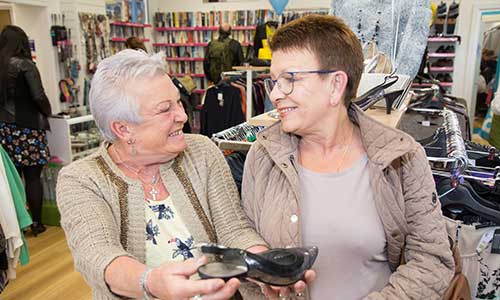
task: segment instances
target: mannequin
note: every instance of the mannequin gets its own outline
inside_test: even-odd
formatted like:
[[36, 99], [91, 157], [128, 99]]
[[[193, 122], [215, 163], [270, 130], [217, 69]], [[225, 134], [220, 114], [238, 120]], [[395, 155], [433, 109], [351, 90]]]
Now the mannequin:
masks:
[[410, 1], [402, 0], [360, 0], [356, 1], [344, 0], [332, 0], [332, 8], [333, 14], [342, 18], [352, 29], [362, 44], [372, 41], [376, 42], [380, 51], [384, 52], [393, 61], [393, 65], [396, 69], [396, 73], [409, 75], [413, 79], [417, 74], [426, 45], [429, 32], [429, 24], [431, 16], [431, 12], [429, 0], [414, 0]]

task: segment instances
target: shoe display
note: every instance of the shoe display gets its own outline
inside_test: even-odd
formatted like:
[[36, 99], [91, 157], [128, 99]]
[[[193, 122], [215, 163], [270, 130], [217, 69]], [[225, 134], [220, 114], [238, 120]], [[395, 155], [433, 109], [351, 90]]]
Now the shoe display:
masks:
[[445, 48], [445, 52], [443, 53], [455, 53], [455, 47], [452, 45], [450, 45]]
[[435, 53], [447, 53], [447, 47], [444, 45], [439, 46], [436, 50]]
[[452, 67], [453, 65], [453, 60], [447, 59], [440, 59], [438, 60], [432, 64], [432, 67]]
[[216, 260], [200, 267], [198, 273], [202, 279], [217, 278], [228, 280], [231, 278], [250, 278], [266, 284], [277, 286], [287, 286], [295, 283], [304, 278], [304, 273], [312, 267], [318, 254], [318, 247], [290, 248], [278, 248], [255, 254], [241, 249], [229, 248], [218, 245], [210, 244], [200, 246], [202, 253], [215, 255]]

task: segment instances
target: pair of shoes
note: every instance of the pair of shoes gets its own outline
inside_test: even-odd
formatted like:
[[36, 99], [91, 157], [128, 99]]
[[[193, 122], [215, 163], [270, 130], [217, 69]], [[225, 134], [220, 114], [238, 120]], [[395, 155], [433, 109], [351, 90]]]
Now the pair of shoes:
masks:
[[33, 222], [31, 226], [31, 230], [32, 232], [35, 237], [39, 234], [44, 232], [45, 230], [46, 232], [46, 227], [42, 224], [39, 222]]
[[450, 74], [448, 73], [441, 73], [436, 76], [436, 80], [437, 80], [443, 83], [444, 82], [453, 82], [453, 80]]
[[455, 51], [455, 50], [454, 46], [450, 45], [446, 46], [445, 45], [441, 45], [436, 51], [436, 53], [454, 53]]
[[438, 60], [432, 64], [432, 67], [449, 67], [453, 66], [453, 60], [447, 59], [440, 59]]

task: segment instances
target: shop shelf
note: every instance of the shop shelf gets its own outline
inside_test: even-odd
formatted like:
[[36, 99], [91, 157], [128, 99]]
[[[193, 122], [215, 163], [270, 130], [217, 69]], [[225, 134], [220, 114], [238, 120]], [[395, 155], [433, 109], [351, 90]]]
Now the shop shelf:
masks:
[[167, 57], [166, 60], [169, 61], [202, 61], [205, 59], [201, 57]]
[[453, 58], [455, 57], [455, 53], [428, 53], [428, 57], [431, 58]]

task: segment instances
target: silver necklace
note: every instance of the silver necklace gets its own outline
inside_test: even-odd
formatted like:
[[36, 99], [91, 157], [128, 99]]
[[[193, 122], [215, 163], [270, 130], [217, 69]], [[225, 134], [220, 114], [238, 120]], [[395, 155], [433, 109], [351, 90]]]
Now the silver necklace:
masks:
[[118, 158], [119, 162], [117, 163], [121, 164], [128, 170], [137, 176], [137, 180], [138, 178], [143, 184], [151, 187], [151, 191], [148, 193], [151, 195], [152, 199], [148, 199], [148, 198], [145, 200], [152, 201], [156, 201], [158, 196], [159, 192], [155, 187], [158, 182], [159, 175], [157, 178], [156, 174], [152, 176], [151, 183], [145, 181], [141, 179], [140, 173], [141, 171], [134, 168], [130, 166], [123, 161], [114, 147], [112, 147], [112, 149], [115, 155]]

